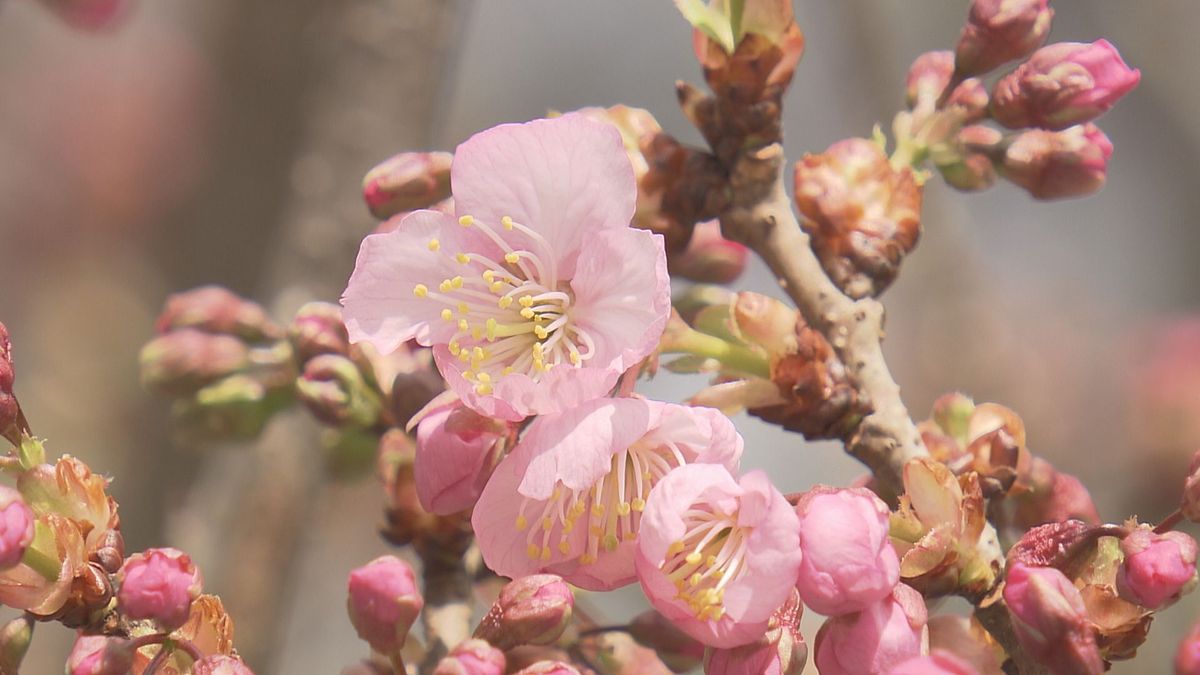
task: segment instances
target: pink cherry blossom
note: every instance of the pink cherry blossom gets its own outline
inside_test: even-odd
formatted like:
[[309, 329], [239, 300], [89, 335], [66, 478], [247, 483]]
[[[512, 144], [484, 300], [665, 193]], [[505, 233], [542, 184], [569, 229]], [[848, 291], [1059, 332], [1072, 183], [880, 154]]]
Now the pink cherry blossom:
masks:
[[978, 671], [968, 663], [948, 651], [940, 650], [934, 650], [929, 655], [915, 657], [904, 662], [890, 671], [888, 675], [978, 675]]
[[26, 550], [32, 542], [34, 535], [34, 516], [32, 511], [22, 498], [17, 490], [6, 486], [0, 486], [0, 570], [9, 569], [19, 564]]
[[565, 412], [536, 418], [514, 449], [497, 467], [473, 511], [472, 523], [486, 565], [499, 574], [512, 578], [547, 571], [589, 590], [608, 590], [634, 581], [634, 545], [650, 491], [668, 472], [688, 463], [717, 463], [736, 470], [742, 450], [742, 440], [727, 417], [713, 409], [681, 406], [633, 398], [598, 399]]
[[92, 636], [80, 634], [76, 639], [66, 663], [66, 675], [124, 675], [130, 672], [134, 659], [134, 648], [131, 641], [119, 638], [111, 638], [100, 635]]
[[384, 555], [351, 572], [349, 576], [347, 609], [352, 623], [360, 638], [366, 641], [375, 650], [385, 654], [395, 652], [403, 646], [410, 628], [424, 606], [424, 602], [416, 586], [415, 574], [408, 564], [395, 556]]
[[1031, 658], [1057, 672], [1101, 674], [1104, 669], [1084, 600], [1072, 581], [1057, 569], [1048, 567], [1034, 567], [1018, 563], [1010, 565], [1007, 572], [1003, 594], [1020, 645]]
[[808, 651], [799, 626], [803, 608], [797, 592], [793, 589], [789, 598], [773, 615], [765, 634], [754, 642], [731, 649], [707, 649], [704, 660], [704, 675], [800, 675], [804, 669]]
[[199, 595], [202, 585], [201, 574], [187, 554], [172, 548], [150, 549], [132, 556], [126, 561], [120, 573], [121, 583], [118, 595], [118, 603], [123, 613], [133, 619], [155, 619], [167, 629], [179, 628], [187, 621], [192, 603]]
[[797, 586], [806, 605], [816, 612], [830, 616], [857, 612], [889, 596], [899, 580], [899, 560], [889, 538], [889, 509], [877, 496], [863, 488], [836, 489], [821, 486], [805, 494], [796, 506], [800, 521], [800, 542], [805, 555], [801, 563]]
[[618, 130], [577, 113], [556, 118], [496, 127], [476, 135], [457, 148], [451, 172], [456, 218], [436, 211], [417, 211], [406, 217], [395, 231], [368, 236], [364, 241], [343, 299], [346, 323], [352, 342], [367, 341], [386, 354], [410, 339], [432, 347], [439, 370], [466, 405], [486, 416], [516, 421], [530, 415], [555, 413], [606, 394], [622, 373], [652, 352], [669, 316], [669, 285], [662, 237], [629, 227], [637, 197], [633, 173]]
[[749, 472], [736, 481], [724, 466], [712, 464], [691, 464], [675, 469], [658, 483], [648, 498], [637, 546], [636, 568], [642, 587], [653, 606], [686, 633], [713, 648], [730, 648], [754, 642], [765, 634], [772, 615], [791, 595], [801, 558], [798, 535], [798, 518], [790, 505], [761, 471]]
[[898, 584], [890, 596], [866, 608], [862, 612], [834, 617], [827, 620], [818, 633], [815, 642], [815, 663], [821, 675], [885, 675], [905, 661], [924, 653], [928, 645], [927, 610], [922, 596], [906, 584]]
[[252, 671], [244, 662], [237, 658], [225, 655], [210, 655], [195, 663], [192, 669], [192, 675], [253, 675]]
[[474, 505], [491, 474], [498, 453], [511, 434], [511, 425], [484, 417], [456, 402], [429, 411], [417, 425], [414, 479], [421, 504], [429, 512], [440, 515], [446, 515], [467, 510]]
[[1177, 648], [1174, 661], [1175, 675], [1200, 675], [1200, 622], [1193, 625], [1190, 631], [1181, 641]]
[[441, 660], [434, 671], [434, 675], [504, 675], [506, 664], [505, 653], [483, 640], [477, 639], [468, 639], [453, 648], [448, 655]]
[[1140, 526], [1121, 541], [1121, 548], [1125, 557], [1117, 572], [1116, 586], [1121, 597], [1149, 609], [1159, 609], [1178, 599], [1180, 595], [1195, 586], [1197, 577], [1197, 543], [1193, 538], [1181, 532], [1156, 533], [1147, 526]]

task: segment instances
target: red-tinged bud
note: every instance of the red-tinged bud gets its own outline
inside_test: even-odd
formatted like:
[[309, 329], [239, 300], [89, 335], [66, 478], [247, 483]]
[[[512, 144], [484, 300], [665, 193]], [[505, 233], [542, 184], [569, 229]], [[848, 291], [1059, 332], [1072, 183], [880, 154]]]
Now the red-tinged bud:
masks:
[[773, 613], [766, 632], [760, 639], [749, 644], [727, 649], [709, 648], [705, 654], [704, 671], [706, 675], [799, 675], [804, 669], [808, 654], [807, 646], [800, 632], [799, 623], [803, 608], [798, 594], [794, 589], [787, 602]]
[[1111, 109], [1119, 99], [1136, 87], [1140, 79], [1140, 71], [1128, 67], [1112, 44], [1104, 39], [1091, 44], [1077, 43], [1058, 43], [1040, 49], [1026, 62], [996, 83], [991, 110], [993, 119], [1010, 128], [1038, 127], [1051, 130], [1061, 130], [1094, 119]]
[[672, 275], [704, 283], [728, 284], [739, 278], [745, 269], [748, 258], [748, 249], [742, 244], [722, 238], [718, 221], [707, 221], [696, 225], [687, 247], [682, 253], [669, 257], [669, 270]]
[[313, 415], [323, 422], [335, 426], [348, 425], [362, 427], [372, 426], [379, 418], [382, 404], [378, 395], [367, 382], [362, 373], [350, 359], [339, 355], [325, 354], [311, 359], [305, 364], [304, 373], [296, 382], [297, 395]]
[[23, 556], [34, 538], [34, 515], [17, 490], [6, 486], [0, 486], [0, 570], [10, 569], [20, 563]]
[[540, 574], [519, 578], [506, 585], [501, 592], [500, 597], [480, 623], [475, 632], [475, 637], [486, 640], [500, 649], [507, 650], [518, 645], [547, 645], [556, 642], [572, 618], [574, 596], [569, 586], [558, 575]]
[[929, 655], [915, 657], [902, 663], [891, 671], [887, 675], [979, 675], [978, 671], [970, 664], [951, 653], [944, 650], [934, 650]]
[[170, 332], [155, 339], [144, 346], [140, 355], [142, 381], [145, 386], [165, 393], [182, 395], [191, 394], [203, 387], [249, 366], [250, 356], [248, 346], [237, 338], [227, 335], [216, 335], [189, 328]]
[[1107, 165], [1113, 151], [1112, 143], [1100, 129], [1090, 122], [1062, 131], [1031, 130], [1021, 133], [1008, 145], [1003, 159], [1002, 176], [1029, 191], [1033, 197], [1045, 200], [1081, 196], [1096, 192], [1105, 184]]
[[8, 439], [15, 444], [20, 443], [20, 408], [13, 390], [15, 375], [13, 364], [11, 345], [6, 327], [0, 322], [0, 436]]
[[579, 670], [567, 663], [559, 661], [540, 661], [517, 672], [515, 675], [581, 675]]
[[18, 674], [32, 640], [33, 630], [33, 619], [26, 615], [22, 615], [6, 623], [0, 630], [0, 673], [9, 674]]
[[394, 556], [386, 555], [352, 571], [349, 576], [347, 609], [352, 623], [360, 638], [367, 642], [374, 650], [386, 654], [397, 652], [404, 644], [410, 629], [424, 606], [424, 601], [418, 590], [413, 570], [406, 562]]
[[385, 219], [400, 212], [426, 208], [450, 196], [450, 169], [454, 155], [444, 152], [409, 152], [393, 156], [369, 171], [363, 181], [363, 195], [371, 214], [380, 219]]
[[638, 644], [653, 650], [666, 666], [674, 672], [681, 673], [692, 670], [700, 665], [705, 655], [704, 645], [682, 631], [671, 621], [655, 610], [651, 609], [635, 617], [629, 624], [628, 632]]
[[820, 629], [815, 640], [815, 662], [820, 675], [886, 675], [895, 666], [926, 651], [928, 647], [928, 611], [921, 594], [904, 584], [898, 584], [891, 596], [858, 612], [829, 618]]
[[1056, 673], [1084, 675], [1099, 675], [1105, 671], [1083, 599], [1074, 584], [1060, 570], [1015, 564], [1009, 568], [1003, 593], [1019, 643], [1029, 656]]
[[88, 636], [80, 634], [77, 638], [66, 663], [66, 675], [127, 675], [132, 669], [134, 657], [134, 648], [132, 642], [124, 639], [99, 636]]
[[261, 306], [238, 296], [227, 289], [219, 286], [205, 286], [170, 296], [156, 322], [156, 329], [160, 334], [184, 328], [192, 328], [209, 333], [233, 335], [249, 342], [263, 342], [277, 339], [283, 336], [283, 330], [269, 319]]
[[321, 354], [333, 354], [346, 355], [349, 350], [349, 341], [347, 331], [342, 319], [341, 309], [337, 305], [321, 302], [310, 302], [299, 309], [288, 328], [288, 337], [300, 362], [305, 362]]
[[128, 559], [119, 575], [120, 587], [118, 594], [118, 605], [122, 613], [133, 619], [149, 619], [157, 621], [167, 630], [173, 630], [182, 626], [187, 621], [192, 603], [201, 594], [202, 582], [201, 574], [188, 555], [174, 548], [148, 549]]
[[944, 157], [939, 153], [934, 152], [934, 160], [940, 173], [947, 184], [962, 191], [978, 191], [989, 187], [994, 184], [997, 175], [992, 157], [996, 155], [1003, 138], [999, 131], [983, 125], [972, 125], [964, 128], [957, 134], [951, 147], [953, 152]]
[[914, 247], [920, 232], [920, 213], [922, 193], [910, 168], [895, 170], [878, 144], [866, 139], [849, 139], [833, 144], [821, 155], [807, 155], [795, 168], [795, 198], [803, 217], [802, 225], [812, 238], [812, 245], [827, 273], [848, 294], [856, 298], [878, 295], [894, 280], [903, 257]]
[[438, 664], [433, 675], [503, 675], [505, 671], [506, 661], [504, 653], [483, 640], [475, 639], [468, 639], [451, 650], [448, 656], [444, 657]]
[[478, 499], [503, 449], [515, 437], [516, 425], [482, 416], [456, 401], [450, 405], [440, 406], [423, 417], [417, 425], [414, 475], [418, 496], [424, 509], [436, 515], [448, 515], [471, 509]]
[[1049, 7], [1049, 0], [973, 0], [967, 23], [960, 35], [955, 54], [955, 65], [960, 76], [971, 76], [984, 74], [1007, 62], [1022, 58], [1030, 54], [1042, 44], [1049, 32], [1054, 12]]
[[938, 108], [941, 102], [941, 108], [959, 108], [964, 123], [969, 123], [981, 119], [986, 115], [989, 96], [986, 88], [978, 78], [969, 78], [961, 82], [941, 101], [945, 89], [951, 84], [954, 71], [954, 56], [952, 51], [929, 51], [917, 57], [910, 67], [906, 81], [906, 102], [910, 109], [932, 110]]
[[1174, 675], [1200, 675], [1200, 623], [1196, 623], [1178, 646], [1174, 661]]
[[220, 655], [210, 655], [196, 662], [192, 668], [191, 675], [254, 675], [252, 670], [240, 659], [232, 656]]
[[1185, 483], [1180, 508], [1183, 515], [1192, 522], [1200, 522], [1200, 450], [1193, 455]]
[[114, 25], [126, 15], [129, 8], [132, 4], [129, 0], [42, 0], [43, 4], [50, 8], [66, 23], [76, 28], [89, 31], [104, 30]]
[[1148, 526], [1142, 524], [1121, 541], [1121, 550], [1125, 557], [1117, 571], [1116, 586], [1119, 594], [1123, 599], [1152, 610], [1158, 610], [1178, 600], [1180, 596], [1192, 590], [1197, 585], [1197, 543], [1193, 538], [1181, 532], [1171, 531], [1162, 534], [1156, 533]]
[[1047, 523], [1028, 530], [1016, 544], [1008, 552], [1008, 564], [1020, 564], [1032, 567], [1056, 567], [1060, 564], [1066, 562], [1073, 546], [1087, 537], [1093, 528], [1081, 520], [1071, 520]]

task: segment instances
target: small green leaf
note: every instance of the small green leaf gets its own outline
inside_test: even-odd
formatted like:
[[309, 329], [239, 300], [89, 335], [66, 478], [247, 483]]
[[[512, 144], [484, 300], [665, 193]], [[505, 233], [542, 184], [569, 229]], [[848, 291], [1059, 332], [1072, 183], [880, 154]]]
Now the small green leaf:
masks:
[[[687, 21], [711, 39], [715, 40], [724, 48], [726, 52], [732, 54], [736, 46], [736, 35], [731, 17], [726, 15], [717, 9], [708, 5], [702, 0], [675, 0], [676, 6]], [[735, 0], [735, 6], [743, 4]]]

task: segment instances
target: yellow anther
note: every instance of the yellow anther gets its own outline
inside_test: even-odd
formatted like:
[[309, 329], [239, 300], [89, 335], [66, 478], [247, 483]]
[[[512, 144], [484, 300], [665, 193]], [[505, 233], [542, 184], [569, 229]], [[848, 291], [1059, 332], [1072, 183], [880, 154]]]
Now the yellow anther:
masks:
[[580, 563], [584, 565], [589, 565], [595, 563], [597, 559], [595, 555], [588, 553], [586, 553], [580, 557]]
[[451, 281], [452, 285], [454, 289], [461, 289], [464, 284], [464, 280], [462, 276], [455, 276]]
[[519, 300], [520, 304], [524, 307], [530, 307], [533, 303], [533, 297], [529, 295], [523, 295]]
[[469, 331], [469, 326], [468, 322], [464, 319], [460, 319], [458, 323], [458, 330], [464, 332]]
[[706, 566], [711, 567], [715, 565], [717, 559], [715, 555], [709, 555], [705, 562]]
[[455, 255], [455, 259], [458, 263], [463, 264], [467, 264], [471, 261], [469, 257], [466, 253], [460, 252]]
[[514, 224], [513, 219], [509, 216], [503, 216], [501, 219], [501, 223], [503, 227], [507, 230], [512, 230]]
[[488, 395], [492, 393], [493, 387], [489, 384], [482, 383], [475, 386], [475, 390], [477, 394], [482, 395]]
[[521, 310], [520, 313], [521, 316], [526, 319], [533, 319], [535, 314], [531, 308], [526, 307]]
[[498, 304], [499, 308], [503, 309], [507, 309], [511, 306], [513, 302], [513, 298], [510, 296], [503, 296], [498, 299]]
[[471, 370], [465, 370], [462, 375], [466, 380], [470, 381], [474, 381], [476, 378], [476, 373]]
[[527, 552], [528, 556], [532, 559], [536, 559], [539, 557], [540, 549], [536, 544], [530, 543], [527, 548]]
[[701, 579], [701, 574], [698, 572], [692, 574], [688, 581], [690, 586], [696, 586], [700, 583]]
[[668, 549], [668, 555], [676, 555], [684, 550], [685, 550], [685, 544], [681, 541], [676, 541], [671, 544]]
[[442, 293], [446, 293], [450, 292], [453, 288], [450, 278], [442, 281], [439, 285], [439, 289]]
[[440, 244], [439, 240], [435, 238], [430, 240], [427, 245], [429, 250], [435, 252], [440, 249]]
[[453, 320], [453, 312], [449, 308], [445, 308], [441, 310], [441, 319], [449, 321]]
[[631, 530], [625, 532], [622, 536], [623, 541], [635, 541], [637, 534]]
[[598, 517], [603, 515], [605, 511], [605, 504], [597, 502], [592, 505], [591, 511], [593, 515]]
[[580, 365], [581, 361], [581, 357], [579, 353], [575, 351], [571, 351], [569, 355], [569, 359], [573, 365]]
[[562, 529], [564, 535], [572, 532], [574, 528], [574, 521], [569, 519], [564, 521]]
[[480, 340], [483, 334], [480, 326], [477, 325], [472, 328], [471, 332], [472, 338], [476, 340]]
[[603, 545], [606, 551], [612, 552], [616, 550], [620, 543], [616, 536], [612, 534], [607, 534], [603, 540]]
[[495, 276], [495, 272], [489, 269], [482, 272], [482, 278], [489, 283], [492, 282]]
[[690, 565], [695, 565], [699, 564], [702, 558], [701, 554], [697, 552], [693, 552], [686, 555], [685, 561]]
[[589, 535], [596, 537], [601, 537], [604, 533], [603, 529], [599, 526], [594, 526], [589, 529]]
[[645, 508], [646, 504], [644, 499], [639, 497], [632, 500], [631, 505], [632, 510], [636, 512], [642, 512]]
[[477, 346], [473, 348], [471, 356], [472, 360], [481, 361], [485, 359], [487, 355], [485, 351], [481, 347]]
[[495, 281], [490, 284], [489, 289], [492, 293], [500, 293], [503, 289], [505, 285], [503, 281]]
[[545, 561], [551, 559], [551, 549], [547, 546], [543, 546], [541, 550], [541, 554], [540, 556], [541, 560]]
[[459, 343], [455, 340], [451, 340], [448, 345], [448, 349], [452, 355], [457, 356], [460, 352], [460, 348]]
[[464, 215], [459, 218], [459, 222], [461, 226], [467, 227], [471, 226], [474, 222], [473, 216], [468, 215]]
[[558, 548], [561, 554], [566, 555], [570, 553], [570, 546], [566, 539], [561, 539], [558, 545]]
[[533, 366], [534, 364], [534, 369], [538, 372], [547, 372], [548, 368], [545, 363], [541, 360], [535, 360]]
[[493, 342], [496, 338], [496, 332], [498, 325], [498, 323], [495, 318], [488, 318], [485, 325], [486, 325], [487, 339]]
[[628, 516], [631, 511], [631, 504], [628, 502], [621, 502], [617, 508], [617, 512], [619, 516]]
[[501, 371], [501, 375], [508, 375], [514, 372], [514, 368], [511, 366], [505, 366]]
[[586, 508], [584, 501], [578, 500], [571, 505], [569, 514], [573, 518], [578, 518], [585, 512]]
[[542, 343], [534, 343], [531, 348], [532, 349], [533, 359], [541, 361], [544, 357], [544, 349]]
[[491, 383], [491, 377], [489, 373], [485, 372], [480, 372], [477, 376], [478, 381], [482, 383]]
[[545, 530], [551, 530], [554, 524], [553, 518], [548, 517], [544, 517], [542, 520], [542, 528]]
[[468, 350], [464, 349], [459, 352], [457, 356], [460, 361], [464, 363], [469, 362], [469, 354]]
[[528, 526], [528, 522], [525, 516], [522, 514], [517, 517], [516, 521], [515, 526], [518, 531], [524, 531]]
[[547, 339], [549, 332], [542, 326], [534, 326], [534, 332], [538, 339]]
[[413, 290], [414, 295], [419, 298], [423, 298], [427, 297], [428, 293], [428, 288], [423, 284], [417, 284]]
[[459, 313], [466, 316], [469, 312], [469, 306], [464, 302], [459, 302], [456, 307]]
[[511, 264], [515, 264], [519, 261], [520, 257], [518, 253], [514, 252], [510, 252], [505, 254], [504, 258], [507, 263]]

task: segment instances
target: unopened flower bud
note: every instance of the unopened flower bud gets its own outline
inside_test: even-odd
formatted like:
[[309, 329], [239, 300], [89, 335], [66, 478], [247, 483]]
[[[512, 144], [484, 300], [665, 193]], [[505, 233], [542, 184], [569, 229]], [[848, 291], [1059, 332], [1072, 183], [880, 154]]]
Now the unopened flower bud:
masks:
[[403, 646], [409, 631], [424, 606], [424, 601], [418, 590], [414, 573], [408, 564], [395, 556], [386, 555], [350, 572], [348, 583], [348, 612], [352, 623], [360, 638], [367, 642], [374, 650], [386, 654], [394, 653]]
[[953, 144], [954, 151], [949, 161], [943, 161], [936, 153], [934, 159], [938, 169], [946, 183], [955, 188], [964, 191], [975, 191], [989, 188], [996, 181], [996, 172], [991, 153], [1001, 142], [1003, 138], [999, 131], [983, 125], [972, 125], [964, 128], [958, 133]]
[[742, 244], [726, 239], [721, 235], [719, 223], [714, 220], [697, 224], [686, 249], [680, 254], [669, 256], [669, 268], [672, 275], [704, 283], [714, 283], [725, 284], [733, 282], [744, 272], [748, 257], [748, 249]]
[[1193, 455], [1189, 469], [1188, 477], [1186, 478], [1181, 502], [1180, 510], [1187, 519], [1193, 522], [1200, 522], [1200, 450]]
[[796, 335], [799, 318], [798, 311], [779, 300], [763, 295], [747, 291], [738, 293], [734, 296], [730, 316], [739, 336], [773, 354], [782, 354], [796, 347]]
[[241, 660], [235, 657], [220, 654], [207, 656], [196, 662], [192, 667], [191, 675], [254, 675], [252, 670]]
[[979, 675], [977, 669], [948, 651], [942, 650], [934, 650], [928, 655], [915, 657], [904, 662], [890, 671], [887, 675]]
[[281, 338], [283, 333], [280, 327], [270, 320], [260, 305], [240, 297], [223, 287], [212, 285], [170, 295], [154, 326], [160, 334], [184, 328], [192, 328], [208, 333], [232, 335], [249, 342], [261, 342]]
[[821, 675], [887, 675], [892, 668], [923, 652], [928, 645], [927, 609], [921, 595], [907, 585], [899, 584], [891, 595], [859, 612], [830, 618], [820, 629], [815, 640], [815, 663]]
[[369, 171], [363, 181], [363, 195], [371, 214], [380, 219], [385, 219], [400, 212], [426, 208], [450, 196], [450, 169], [454, 155], [444, 152], [411, 152], [399, 154], [390, 158]]
[[919, 235], [922, 192], [910, 168], [894, 169], [878, 143], [857, 137], [837, 142], [820, 155], [808, 155], [795, 166], [795, 200], [804, 217], [802, 225], [812, 238], [812, 245], [827, 273], [849, 295], [859, 298], [880, 294], [894, 279], [903, 258], [915, 245]]
[[808, 654], [808, 649], [798, 627], [803, 608], [797, 593], [793, 591], [787, 602], [774, 612], [765, 634], [755, 642], [737, 647], [725, 649], [709, 648], [705, 656], [704, 671], [706, 675], [799, 675], [804, 669]]
[[123, 614], [133, 619], [150, 619], [158, 621], [165, 629], [172, 630], [181, 626], [187, 621], [192, 603], [200, 594], [202, 586], [201, 574], [188, 555], [174, 548], [155, 548], [130, 556], [119, 575], [120, 587], [118, 594], [118, 605]]
[[6, 327], [0, 322], [0, 437], [7, 438], [15, 444], [19, 443], [20, 435], [18, 428], [20, 416], [20, 410], [18, 402], [13, 390], [15, 376], [13, 364], [11, 345]]
[[1008, 564], [1020, 564], [1032, 567], [1055, 567], [1064, 562], [1063, 556], [1075, 545], [1089, 536], [1093, 528], [1079, 519], [1070, 519], [1042, 524], [1029, 529], [1012, 547], [1008, 553]]
[[1174, 675], [1200, 675], [1200, 623], [1196, 623], [1191, 629], [1178, 646], [1174, 661]]
[[79, 634], [66, 662], [66, 675], [127, 675], [132, 669], [135, 651], [132, 642], [124, 639], [101, 636], [90, 636]]
[[1010, 128], [1038, 127], [1051, 130], [1060, 130], [1092, 120], [1106, 112], [1122, 97], [1136, 87], [1140, 79], [1140, 71], [1128, 67], [1112, 44], [1104, 39], [1091, 44], [1077, 43], [1058, 43], [1040, 49], [1026, 62], [996, 84], [991, 109], [993, 119]]
[[22, 615], [6, 623], [0, 630], [0, 673], [9, 674], [19, 673], [21, 665], [32, 640], [33, 630], [33, 620], [27, 615]]
[[248, 366], [250, 362], [247, 344], [232, 336], [211, 334], [190, 328], [170, 332], [155, 339], [144, 346], [140, 356], [142, 380], [145, 386], [169, 394], [191, 394], [203, 387]]
[[418, 423], [414, 476], [418, 495], [422, 505], [429, 512], [438, 515], [446, 515], [467, 510], [474, 506], [494, 468], [501, 443], [513, 433], [513, 424], [482, 416], [458, 402], [433, 410]]
[[955, 54], [956, 69], [962, 77], [984, 74], [1007, 62], [1028, 56], [1043, 43], [1050, 29], [1053, 13], [1048, 0], [973, 0], [967, 22], [960, 35]]
[[449, 655], [440, 660], [433, 675], [503, 675], [505, 671], [506, 661], [504, 653], [483, 640], [475, 639], [468, 639], [452, 649]]
[[0, 486], [0, 570], [12, 568], [18, 564], [32, 541], [34, 536], [34, 515], [17, 490], [6, 486]]
[[1002, 176], [1029, 191], [1033, 197], [1044, 200], [1080, 196], [1098, 191], [1105, 184], [1108, 161], [1113, 151], [1112, 143], [1101, 130], [1089, 122], [1063, 131], [1032, 130], [1021, 133], [1008, 145], [1003, 159]]
[[1152, 610], [1158, 610], [1175, 601], [1183, 594], [1194, 588], [1197, 582], [1197, 543], [1193, 538], [1181, 532], [1171, 531], [1160, 534], [1143, 525], [1138, 527], [1121, 541], [1121, 550], [1125, 557], [1117, 571], [1116, 587], [1120, 596], [1124, 599]]
[[475, 637], [483, 639], [501, 649], [506, 650], [519, 645], [546, 645], [556, 642], [572, 618], [574, 596], [569, 586], [558, 575], [540, 574], [518, 578], [505, 586], [496, 602], [475, 631]]
[[1104, 669], [1086, 607], [1078, 589], [1063, 573], [1054, 568], [1029, 566], [1017, 563], [1010, 566], [1007, 573], [1003, 595], [1011, 616], [1014, 630], [1022, 647], [1031, 658], [1057, 672], [1100, 675]]
[[924, 102], [936, 102], [951, 79], [954, 69], [954, 55], [951, 51], [938, 50], [924, 53], [916, 58], [910, 67], [907, 75], [905, 92], [907, 105], [912, 108]]
[[288, 328], [288, 337], [300, 362], [305, 362], [321, 354], [332, 354], [347, 355], [349, 348], [349, 341], [347, 331], [342, 319], [341, 309], [337, 305], [321, 302], [310, 302], [299, 309]]
[[539, 661], [517, 672], [515, 675], [580, 675], [580, 671], [573, 666], [567, 663], [559, 661]]
[[654, 651], [664, 664], [674, 672], [681, 673], [689, 671], [700, 665], [705, 655], [704, 645], [682, 631], [671, 621], [655, 610], [651, 609], [640, 614], [631, 621], [628, 628], [629, 633], [637, 643]]
[[372, 426], [378, 419], [381, 408], [379, 397], [372, 389], [357, 366], [348, 357], [332, 354], [324, 354], [309, 360], [305, 365], [303, 375], [296, 382], [297, 395], [313, 415], [323, 422], [335, 426], [349, 425], [363, 427]]

